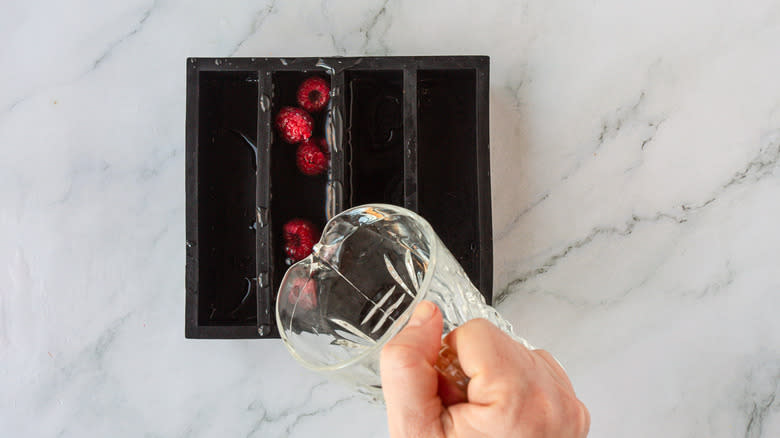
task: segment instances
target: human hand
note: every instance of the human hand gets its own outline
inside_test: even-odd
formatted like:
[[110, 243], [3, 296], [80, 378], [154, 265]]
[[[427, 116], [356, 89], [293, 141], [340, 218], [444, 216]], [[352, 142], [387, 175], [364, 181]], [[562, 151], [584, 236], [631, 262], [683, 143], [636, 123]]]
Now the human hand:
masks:
[[442, 315], [437, 306], [429, 301], [421, 301], [405, 328], [386, 344], [381, 353], [381, 375], [390, 432], [392, 438], [411, 437], [489, 437], [493, 438], [508, 437], [533, 438], [541, 437], [580, 438], [587, 436], [590, 420], [587, 408], [576, 397], [571, 383], [563, 369], [548, 352], [541, 350], [528, 350], [485, 319], [472, 320], [450, 333], [443, 341], [457, 353], [463, 370], [470, 379], [465, 395], [441, 378], [433, 367], [441, 347]]

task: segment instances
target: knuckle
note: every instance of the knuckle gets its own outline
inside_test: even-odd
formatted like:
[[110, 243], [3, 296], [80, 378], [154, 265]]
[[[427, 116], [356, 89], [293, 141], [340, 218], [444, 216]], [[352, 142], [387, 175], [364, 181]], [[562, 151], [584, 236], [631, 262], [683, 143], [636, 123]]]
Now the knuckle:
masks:
[[525, 412], [526, 416], [529, 411], [533, 412], [532, 418], [536, 426], [541, 427], [545, 427], [556, 422], [560, 411], [558, 404], [545, 389], [542, 385], [532, 384], [527, 389], [527, 395], [523, 401], [516, 407], [519, 412]]
[[588, 431], [590, 423], [590, 415], [585, 405], [573, 394], [568, 394], [565, 400], [565, 412], [566, 416], [563, 420], [574, 426], [577, 432], [582, 433]]
[[380, 355], [380, 359], [383, 364], [392, 364], [394, 365], [400, 362], [404, 362], [409, 360], [409, 348], [402, 344], [393, 344], [391, 343], [384, 346]]
[[580, 431], [586, 433], [589, 431], [591, 419], [590, 418], [590, 414], [586, 406], [581, 401], [577, 400], [579, 409]]
[[380, 354], [380, 363], [385, 367], [400, 369], [412, 367], [417, 361], [417, 356], [413, 347], [404, 344], [396, 343], [390, 343], [384, 346]]
[[556, 424], [559, 419], [560, 406], [550, 397], [545, 394], [543, 394], [536, 397], [539, 410], [539, 418], [544, 425], [549, 425]]
[[397, 358], [403, 358], [411, 355], [413, 351], [412, 346], [405, 343], [399, 342], [390, 342], [382, 348], [381, 355], [385, 357], [394, 359]]

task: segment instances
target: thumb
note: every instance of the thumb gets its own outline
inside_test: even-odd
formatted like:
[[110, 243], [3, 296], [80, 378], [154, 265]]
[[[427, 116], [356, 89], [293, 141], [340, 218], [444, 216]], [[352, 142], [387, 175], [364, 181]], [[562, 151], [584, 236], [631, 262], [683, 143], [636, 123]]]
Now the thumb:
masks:
[[437, 306], [429, 301], [420, 301], [406, 326], [384, 346], [381, 355], [381, 379], [387, 410], [389, 429], [392, 437], [442, 436], [442, 427], [440, 417], [443, 408], [437, 393], [437, 373], [433, 367], [441, 345], [442, 316]]

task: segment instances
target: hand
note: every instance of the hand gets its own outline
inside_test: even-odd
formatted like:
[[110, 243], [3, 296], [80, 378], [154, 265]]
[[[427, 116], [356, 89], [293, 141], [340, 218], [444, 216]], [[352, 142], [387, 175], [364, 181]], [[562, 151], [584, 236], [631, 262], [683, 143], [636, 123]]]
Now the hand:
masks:
[[435, 304], [422, 300], [406, 327], [383, 348], [381, 356], [381, 374], [391, 436], [395, 438], [410, 437], [508, 437], [535, 438], [539, 437], [580, 438], [587, 436], [590, 420], [587, 408], [576, 397], [571, 383], [563, 369], [548, 352], [540, 350], [528, 350], [489, 322], [482, 319], [472, 320], [450, 333], [443, 341], [457, 353], [464, 372], [470, 377], [466, 395], [461, 394], [439, 377], [433, 366], [441, 346], [442, 316]]

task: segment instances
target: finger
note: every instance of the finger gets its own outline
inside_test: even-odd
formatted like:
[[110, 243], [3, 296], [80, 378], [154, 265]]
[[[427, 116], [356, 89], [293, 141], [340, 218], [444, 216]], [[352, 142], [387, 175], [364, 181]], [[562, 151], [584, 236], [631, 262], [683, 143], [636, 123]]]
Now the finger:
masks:
[[441, 437], [441, 421], [442, 405], [437, 393], [437, 373], [433, 367], [441, 344], [442, 316], [435, 304], [423, 300], [418, 305], [406, 327], [385, 345], [381, 353], [380, 363], [382, 384], [386, 405], [391, 436], [395, 437], [420, 436]]
[[484, 319], [472, 319], [446, 336], [443, 342], [454, 350], [466, 375], [473, 379], [479, 375], [490, 374], [499, 374], [509, 371], [516, 374], [517, 368], [514, 361], [522, 349], [524, 353], [523, 362], [530, 364], [531, 359], [528, 351], [517, 342], [490, 322]]
[[[514, 387], [507, 387], [508, 376], [521, 376], [529, 373], [534, 368], [534, 361], [528, 350], [494, 325], [485, 319], [476, 319], [468, 322], [455, 330], [446, 337], [444, 342], [456, 351], [463, 370], [471, 379], [467, 389], [468, 402], [488, 405], [500, 400], [509, 392], [519, 390]], [[523, 379], [508, 379], [518, 385], [523, 385]]]
[[574, 388], [568, 376], [557, 360], [548, 351], [538, 349], [531, 352], [541, 358], [554, 379], [565, 388], [574, 393]]

